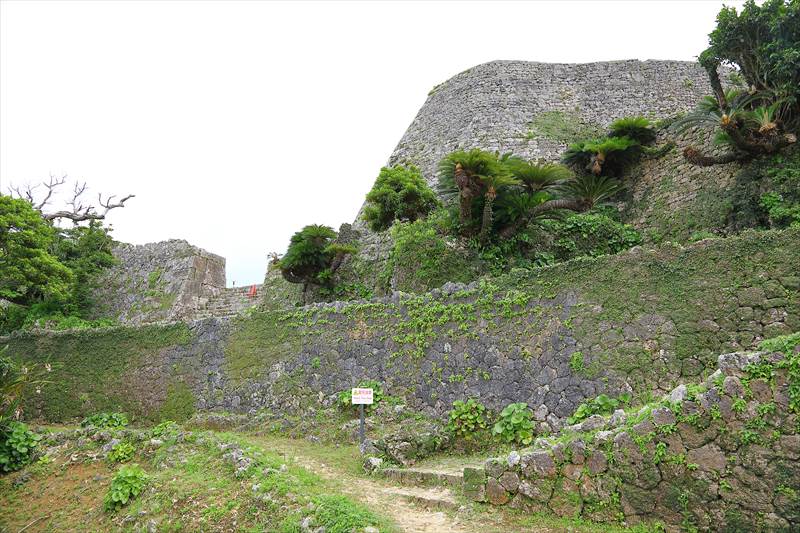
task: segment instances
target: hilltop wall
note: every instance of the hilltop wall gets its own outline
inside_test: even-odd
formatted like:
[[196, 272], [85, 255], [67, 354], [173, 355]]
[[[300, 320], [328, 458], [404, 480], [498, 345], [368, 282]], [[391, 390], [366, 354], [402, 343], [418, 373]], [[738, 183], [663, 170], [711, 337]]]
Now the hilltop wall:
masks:
[[[570, 143], [603, 135], [611, 122], [622, 117], [643, 115], [659, 124], [658, 144], [675, 143], [675, 147], [663, 156], [644, 160], [632, 167], [623, 179], [629, 190], [619, 205], [623, 221], [633, 224], [651, 242], [670, 240], [684, 242], [696, 231], [723, 232], [731, 203], [729, 191], [742, 165], [732, 164], [702, 168], [690, 164], [682, 157], [682, 149], [691, 143], [711, 153], [721, 150], [711, 142], [711, 130], [694, 130], [680, 136], [665, 128], [671, 118], [692, 109], [703, 96], [711, 93], [705, 70], [695, 62], [629, 60], [581, 64], [554, 64], [519, 61], [492, 61], [466, 70], [434, 88], [389, 158], [387, 165], [413, 164], [419, 167], [428, 183], [435, 187], [437, 163], [448, 153], [457, 149], [480, 148], [493, 151], [508, 152], [527, 158], [557, 161]], [[353, 226], [359, 233], [360, 255], [347, 260], [339, 277], [346, 283], [358, 279], [373, 289], [377, 287], [376, 273], [383, 271], [393, 244], [387, 233], [377, 234], [369, 231], [360, 219], [362, 207]], [[347, 270], [350, 266], [357, 271], [355, 276]]]
[[522, 157], [557, 160], [569, 142], [600, 132], [618, 118], [641, 115], [657, 120], [690, 110], [710, 89], [704, 69], [695, 62], [626, 60], [580, 64], [565, 64], [518, 61], [495, 61], [478, 65], [453, 77], [434, 89], [390, 156], [389, 165], [411, 162], [418, 166], [429, 184], [435, 184], [436, 164], [448, 153], [456, 149], [478, 147], [489, 150], [510, 151]]
[[532, 271], [521, 271], [471, 286], [448, 285], [427, 295], [412, 296], [396, 293], [387, 298], [309, 306], [295, 310], [253, 312], [232, 321], [213, 319], [169, 326], [56, 333], [20, 333], [0, 341], [19, 357], [63, 362], [51, 386], [35, 399], [30, 412], [55, 421], [116, 407], [138, 416], [158, 418], [166, 405], [182, 405], [189, 409], [219, 409], [244, 412], [265, 408], [294, 408], [306, 401], [318, 402], [365, 379], [379, 379], [390, 393], [404, 397], [412, 405], [433, 414], [445, 414], [454, 400], [475, 396], [493, 410], [519, 400], [537, 407], [537, 419], [543, 427], [556, 428], [583, 400], [604, 392], [615, 396], [628, 389], [641, 398], [671, 389], [675, 384], [713, 369], [717, 353], [752, 348], [760, 339], [800, 330], [800, 229], [775, 232], [749, 232], [740, 237], [704, 241], [688, 247], [667, 246], [563, 264]]

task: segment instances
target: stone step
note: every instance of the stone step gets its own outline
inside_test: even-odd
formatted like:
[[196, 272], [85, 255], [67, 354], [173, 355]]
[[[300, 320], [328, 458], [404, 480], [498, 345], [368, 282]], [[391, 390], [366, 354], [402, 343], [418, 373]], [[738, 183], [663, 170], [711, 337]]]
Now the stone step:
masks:
[[387, 468], [376, 471], [376, 473], [396, 483], [406, 486], [427, 486], [434, 485], [441, 486], [460, 487], [463, 483], [463, 473], [457, 472], [443, 472], [425, 469], [405, 468]]
[[449, 489], [439, 488], [412, 488], [393, 487], [384, 489], [385, 493], [402, 498], [414, 504], [419, 505], [428, 510], [458, 510], [461, 506], [453, 494]]

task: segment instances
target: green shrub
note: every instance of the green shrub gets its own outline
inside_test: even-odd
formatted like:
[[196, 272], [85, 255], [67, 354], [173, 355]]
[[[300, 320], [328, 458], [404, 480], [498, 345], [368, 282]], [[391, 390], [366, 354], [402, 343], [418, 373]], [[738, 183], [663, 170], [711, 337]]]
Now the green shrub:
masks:
[[122, 466], [112, 480], [109, 490], [104, 499], [104, 509], [108, 512], [113, 512], [124, 506], [131, 500], [137, 497], [143, 490], [147, 482], [149, 477], [141, 467], [137, 464]]
[[81, 423], [81, 427], [94, 427], [100, 429], [115, 429], [122, 428], [128, 425], [128, 420], [125, 414], [121, 413], [106, 413], [104, 412], [85, 417]]
[[480, 438], [488, 429], [487, 410], [484, 405], [472, 397], [465, 401], [458, 400], [453, 403], [453, 408], [449, 414], [449, 419], [447, 427], [456, 437], [467, 441], [471, 441], [476, 438]]
[[[764, 340], [759, 344], [758, 349], [767, 351], [780, 352], [786, 355], [785, 359], [773, 365], [769, 365], [770, 377], [772, 373], [772, 368], [786, 369], [788, 373], [789, 391], [789, 410], [794, 413], [800, 414], [800, 348], [800, 332], [795, 333]], [[754, 370], [748, 367], [744, 369], [750, 373]]]
[[759, 203], [761, 208], [766, 212], [770, 227], [777, 228], [796, 227], [800, 226], [800, 149], [793, 149], [790, 154], [776, 156], [770, 160], [764, 172], [771, 190], [761, 195]]
[[441, 210], [426, 219], [408, 223], [400, 223], [393, 226], [391, 232], [394, 243], [384, 276], [388, 287], [388, 279], [394, 277], [396, 289], [411, 292], [423, 292], [439, 287], [448, 281], [459, 282], [470, 282], [480, 276], [480, 263], [472, 251], [459, 246], [457, 242], [449, 240], [444, 236], [448, 230], [448, 213]]
[[129, 442], [122, 441], [113, 446], [107, 457], [109, 461], [121, 463], [126, 462], [132, 459], [135, 453], [135, 447]]
[[0, 469], [4, 472], [16, 471], [31, 462], [36, 448], [41, 437], [32, 432], [24, 423], [13, 421], [6, 424], [0, 431]]
[[626, 135], [621, 137], [609, 137], [602, 139], [582, 141], [571, 144], [562, 156], [562, 161], [577, 168], [589, 171], [594, 175], [617, 176], [621, 174], [626, 166], [638, 160], [642, 153], [642, 144]]
[[395, 166], [382, 168], [372, 189], [366, 196], [367, 205], [364, 210], [363, 217], [373, 231], [382, 231], [390, 227], [395, 220], [412, 222], [427, 215], [438, 203], [435, 193], [426, 183], [417, 167], [413, 166]]
[[293, 235], [286, 253], [277, 263], [283, 278], [291, 283], [300, 283], [304, 285], [304, 300], [306, 290], [309, 284], [330, 287], [333, 283], [333, 276], [347, 255], [354, 253], [358, 250], [354, 245], [335, 242], [337, 234], [332, 228], [322, 225], [308, 225]]
[[527, 446], [532, 442], [534, 434], [533, 413], [528, 407], [526, 403], [520, 402], [507, 405], [501, 412], [498, 419], [493, 428], [492, 433], [506, 443], [522, 445]]
[[616, 398], [612, 398], [604, 394], [599, 395], [595, 398], [584, 402], [578, 407], [573, 415], [567, 419], [568, 424], [575, 424], [595, 414], [611, 414], [615, 410], [630, 403], [631, 399], [631, 394], [625, 393]]
[[541, 222], [540, 227], [534, 234], [538, 234], [539, 245], [532, 248], [536, 258], [546, 258], [541, 254], [549, 254], [557, 263], [580, 257], [594, 257], [615, 254], [642, 243], [642, 235], [630, 225], [618, 222], [602, 211], [573, 214], [562, 220], [550, 220]]
[[792, 353], [797, 346], [800, 346], [800, 332], [796, 332], [796, 333], [785, 335], [764, 340], [759, 344], [758, 349], [763, 351], [780, 352], [788, 356]]
[[176, 436], [180, 428], [177, 423], [171, 420], [165, 420], [152, 428], [151, 432], [151, 436], [154, 438], [167, 439]]

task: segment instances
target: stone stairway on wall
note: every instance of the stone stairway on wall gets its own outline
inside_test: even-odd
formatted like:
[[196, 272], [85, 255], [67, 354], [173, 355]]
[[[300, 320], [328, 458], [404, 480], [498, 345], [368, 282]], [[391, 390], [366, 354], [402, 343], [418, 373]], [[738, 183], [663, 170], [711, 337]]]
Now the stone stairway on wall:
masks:
[[256, 296], [251, 296], [252, 286], [229, 288], [224, 289], [218, 294], [206, 302], [197, 312], [194, 318], [198, 320], [211, 317], [222, 318], [228, 318], [236, 316], [245, 310], [255, 306], [260, 301], [261, 295], [262, 285], [255, 285], [256, 291]]

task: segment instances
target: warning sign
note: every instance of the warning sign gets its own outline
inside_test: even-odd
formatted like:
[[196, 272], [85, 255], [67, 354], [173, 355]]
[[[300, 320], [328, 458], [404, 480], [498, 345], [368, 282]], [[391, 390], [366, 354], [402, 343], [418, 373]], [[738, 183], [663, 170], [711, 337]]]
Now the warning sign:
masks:
[[352, 388], [352, 405], [358, 405], [362, 404], [369, 405], [373, 404], [373, 388]]

